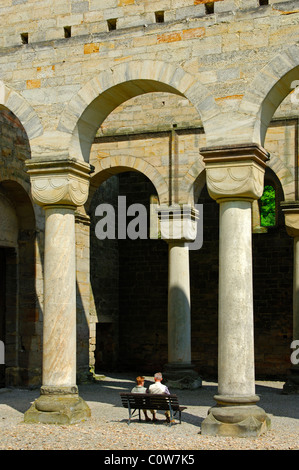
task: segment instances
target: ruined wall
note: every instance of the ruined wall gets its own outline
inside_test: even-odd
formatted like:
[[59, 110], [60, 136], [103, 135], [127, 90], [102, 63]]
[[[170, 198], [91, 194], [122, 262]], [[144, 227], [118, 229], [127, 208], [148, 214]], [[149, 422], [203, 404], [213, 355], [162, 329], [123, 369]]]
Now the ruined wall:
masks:
[[[95, 166], [95, 176], [106, 172], [97, 184], [126, 165], [146, 173], [165, 202], [196, 200], [204, 181], [204, 167], [198, 150], [208, 142], [236, 144], [252, 141], [252, 115], [260, 113], [261, 99], [267, 100], [270, 84], [282, 82], [288, 71], [298, 67], [299, 16], [297, 2], [270, 0], [266, 6], [257, 0], [163, 0], [88, 0], [2, 0], [0, 7], [1, 30], [0, 35], [0, 104], [14, 111], [24, 125], [33, 158], [89, 158], [89, 150], [82, 154], [81, 142], [93, 143], [94, 134], [87, 134], [85, 125], [99, 128], [89, 161]], [[144, 324], [141, 297], [146, 298], [147, 288], [161, 271], [157, 306], [147, 315], [142, 340], [146, 353], [140, 360], [149, 359], [149, 349], [145, 333], [154, 317], [159, 331], [165, 331], [163, 299], [166, 274], [158, 262], [162, 255], [158, 249], [154, 258], [151, 246], [135, 248], [141, 261], [156, 260], [152, 271], [146, 266], [150, 278], [140, 284], [140, 300], [133, 305], [125, 298], [126, 272], [136, 273], [136, 265], [128, 263], [130, 249], [106, 248], [100, 265], [97, 257], [102, 247], [97, 242], [91, 247], [93, 287], [89, 293], [88, 219], [81, 207], [76, 217], [77, 255], [78, 367], [83, 370], [88, 359], [87, 340], [90, 335], [90, 362], [93, 366], [95, 350], [100, 357], [104, 349], [97, 348], [97, 332], [102, 324], [115, 347], [105, 361], [116, 360], [119, 334], [115, 326], [120, 319], [124, 338], [129, 342], [130, 332], [124, 319], [129, 315], [136, 319], [136, 336]], [[288, 280], [290, 268], [290, 242], [282, 229], [255, 235], [257, 289], [267, 293], [268, 301], [257, 305], [257, 358], [261, 373], [266, 370], [280, 373], [287, 364], [277, 358], [286, 358], [290, 329], [290, 284], [284, 286], [282, 272]], [[205, 224], [207, 244], [198, 254], [192, 254], [193, 324], [192, 346], [195, 363], [206, 373], [216, 368], [216, 281], [217, 273], [216, 204], [206, 200], [211, 216]], [[298, 106], [287, 98], [275, 113], [264, 145], [271, 153], [270, 167], [278, 177], [287, 200], [298, 200], [298, 131]], [[28, 359], [37, 371], [40, 360], [42, 317], [43, 210], [34, 206], [37, 223], [37, 242], [35, 246], [37, 306], [35, 311], [30, 310], [31, 322], [22, 325], [22, 357], [30, 350], [37, 352]], [[29, 180], [24, 171], [24, 159], [28, 157], [19, 131], [11, 121], [2, 135], [1, 170], [26, 182], [26, 190], [29, 195]], [[262, 272], [270, 261], [259, 261], [259, 253], [271, 258], [273, 251], [269, 242], [282, 249], [283, 257], [273, 265], [273, 285], [268, 288]], [[120, 287], [126, 311], [121, 313], [111, 290], [111, 279], [116, 280], [117, 255], [123, 261], [118, 275], [123, 279]], [[269, 320], [273, 328], [273, 349], [262, 350], [262, 338]], [[278, 89], [275, 104], [291, 91], [290, 83], [283, 83]], [[166, 353], [166, 338], [164, 332], [159, 339], [163, 361]], [[274, 284], [277, 293], [282, 289], [282, 302], [272, 303]], [[207, 287], [202, 293], [198, 272], [205, 273], [200, 282]], [[131, 363], [134, 357], [132, 349], [126, 363]], [[105, 297], [100, 287], [106, 286]], [[202, 354], [209, 350], [209, 358]]]

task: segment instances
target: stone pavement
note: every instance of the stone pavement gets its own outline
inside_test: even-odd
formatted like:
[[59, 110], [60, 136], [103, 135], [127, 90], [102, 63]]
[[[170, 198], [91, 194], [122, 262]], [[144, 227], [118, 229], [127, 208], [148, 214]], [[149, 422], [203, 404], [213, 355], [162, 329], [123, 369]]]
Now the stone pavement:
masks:
[[[93, 384], [86, 384], [79, 386], [80, 395], [87, 401], [92, 413], [92, 418], [82, 423], [69, 426], [23, 424], [23, 413], [29, 408], [32, 401], [39, 396], [39, 390], [13, 389], [2, 389], [0, 396], [0, 450], [16, 449], [33, 450], [107, 450], [111, 451], [138, 450], [170, 451], [223, 450], [299, 450], [299, 395], [283, 395], [281, 391], [283, 386], [283, 382], [257, 382], [256, 392], [261, 398], [260, 404], [270, 416], [272, 423], [271, 431], [257, 438], [238, 438], [202, 436], [200, 432], [201, 423], [206, 416], [209, 408], [214, 405], [213, 397], [217, 391], [217, 383], [203, 381], [202, 388], [195, 390], [170, 390], [179, 396], [180, 403], [188, 407], [182, 414], [182, 423], [176, 422], [172, 427], [167, 426], [163, 414], [158, 415], [158, 423], [138, 422], [138, 414], [129, 426], [127, 425], [128, 411], [121, 406], [119, 392], [131, 390], [134, 385], [135, 374], [112, 374]], [[150, 384], [152, 377], [146, 376], [146, 385]]]

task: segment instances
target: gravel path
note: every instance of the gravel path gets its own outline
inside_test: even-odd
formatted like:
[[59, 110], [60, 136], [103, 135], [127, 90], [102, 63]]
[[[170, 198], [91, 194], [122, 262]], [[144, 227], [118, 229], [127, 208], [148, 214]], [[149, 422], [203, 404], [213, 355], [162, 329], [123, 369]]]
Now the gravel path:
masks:
[[[196, 390], [170, 390], [179, 396], [180, 403], [188, 407], [182, 414], [182, 423], [177, 422], [170, 427], [165, 424], [164, 415], [157, 415], [160, 419], [158, 423], [138, 422], [138, 414], [129, 427], [127, 423], [128, 411], [121, 406], [119, 392], [131, 390], [134, 385], [134, 375], [113, 374], [94, 384], [83, 385], [79, 387], [80, 395], [87, 401], [92, 413], [92, 418], [82, 423], [69, 426], [30, 424], [23, 423], [23, 414], [29, 407], [31, 402], [39, 396], [39, 390], [25, 390], [21, 389], [3, 390], [0, 394], [0, 450], [112, 450], [260, 450], [299, 450], [299, 395], [285, 395], [281, 393], [283, 382], [257, 382], [256, 392], [261, 398], [260, 403], [272, 420], [272, 430], [258, 438], [239, 438], [202, 436], [199, 431], [202, 420], [206, 417], [208, 409], [215, 404], [213, 397], [217, 390], [217, 384], [210, 382], [203, 382], [203, 388]], [[146, 385], [150, 385], [151, 377], [146, 377]]]

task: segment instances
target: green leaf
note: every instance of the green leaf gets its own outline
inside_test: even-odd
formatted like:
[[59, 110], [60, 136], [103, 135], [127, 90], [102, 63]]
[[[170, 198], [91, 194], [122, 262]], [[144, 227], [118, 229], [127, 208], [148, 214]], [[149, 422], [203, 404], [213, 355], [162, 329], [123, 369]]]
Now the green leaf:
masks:
[[275, 226], [276, 220], [276, 210], [275, 189], [270, 185], [265, 185], [264, 192], [260, 200], [261, 223], [261, 226]]

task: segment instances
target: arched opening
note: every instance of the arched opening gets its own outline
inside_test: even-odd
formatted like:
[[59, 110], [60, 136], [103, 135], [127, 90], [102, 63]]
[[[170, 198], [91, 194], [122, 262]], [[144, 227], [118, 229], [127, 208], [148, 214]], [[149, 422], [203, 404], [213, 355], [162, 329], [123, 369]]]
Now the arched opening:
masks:
[[[262, 230], [258, 230], [253, 233], [253, 281], [255, 342], [256, 378], [272, 377], [283, 380], [287, 373], [289, 366], [289, 351], [292, 338], [292, 288], [293, 266], [293, 246], [291, 238], [287, 235], [283, 216], [280, 205], [284, 198], [282, 186], [276, 174], [270, 168], [266, 168], [264, 186], [266, 190], [263, 194], [268, 194], [266, 203], [268, 206], [265, 211], [266, 218], [270, 212], [271, 217], [265, 220], [269, 223], [262, 225]], [[276, 195], [273, 201], [273, 191]], [[261, 226], [263, 220], [261, 217]]]
[[265, 172], [263, 196], [256, 206], [258, 210], [259, 223], [255, 227], [253, 235], [253, 277], [254, 293], [256, 377], [261, 378], [269, 376], [284, 380], [290, 366], [290, 344], [292, 340], [293, 310], [292, 302], [293, 266], [293, 241], [286, 231], [284, 216], [281, 207], [281, 202], [288, 200], [297, 200], [296, 176], [297, 172], [298, 121], [295, 117], [298, 113], [297, 107], [292, 98], [292, 89], [291, 84], [299, 70], [295, 68], [284, 75], [281, 80], [275, 83], [262, 104], [264, 145], [271, 155]]
[[94, 231], [98, 220], [95, 214], [99, 202], [112, 204], [117, 214], [118, 196], [125, 196], [128, 204], [144, 204], [149, 215], [150, 197], [155, 196], [158, 202], [164, 204], [181, 201], [185, 203], [190, 201], [190, 178], [182, 182], [184, 176], [200, 157], [198, 151], [200, 139], [203, 146], [205, 139], [202, 123], [197, 111], [191, 103], [179, 93], [149, 91], [122, 103], [101, 123], [92, 144], [89, 159], [94, 171], [91, 181], [90, 196], [85, 208], [90, 218], [90, 268], [91, 286], [90, 321], [94, 324], [90, 330], [94, 336], [91, 340], [91, 362], [94, 358], [97, 374], [110, 368], [142, 368], [142, 374], [147, 370], [153, 374], [153, 368], [167, 364], [167, 307], [168, 285], [168, 247], [166, 241], [145, 239], [130, 240], [126, 239], [99, 240]]
[[[123, 171], [110, 177], [100, 185], [93, 195], [89, 210], [91, 220], [90, 229], [90, 272], [93, 314], [96, 320], [95, 331], [94, 369], [96, 373], [119, 370], [138, 370], [151, 373], [156, 368], [161, 368], [167, 361], [167, 259], [168, 253], [167, 244], [162, 240], [150, 240], [150, 202], [152, 196], [157, 197], [156, 189], [150, 180], [139, 172]], [[100, 240], [96, 225], [106, 217], [109, 207], [114, 212], [116, 225], [115, 231], [106, 233]], [[133, 232], [129, 233], [129, 226], [139, 216], [139, 223], [146, 223], [146, 227], [136, 227], [135, 237]], [[136, 207], [137, 203], [141, 212], [130, 212], [130, 208]], [[104, 211], [98, 209], [104, 204]], [[97, 216], [100, 212], [104, 217]]]
[[30, 155], [30, 148], [28, 138], [23, 126], [17, 117], [8, 109], [2, 108], [0, 112], [0, 160], [1, 164], [0, 183], [0, 266], [1, 275], [0, 286], [1, 291], [0, 322], [0, 338], [5, 347], [5, 361], [0, 370], [0, 386], [23, 385], [38, 383], [41, 376], [41, 359], [38, 321], [39, 317], [36, 292], [36, 218], [30, 196], [30, 185], [24, 162]]

